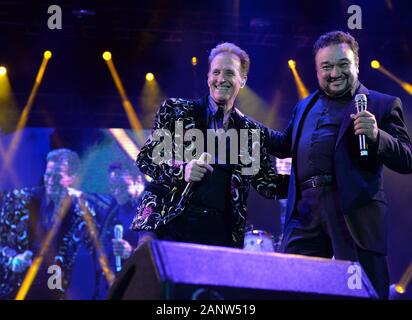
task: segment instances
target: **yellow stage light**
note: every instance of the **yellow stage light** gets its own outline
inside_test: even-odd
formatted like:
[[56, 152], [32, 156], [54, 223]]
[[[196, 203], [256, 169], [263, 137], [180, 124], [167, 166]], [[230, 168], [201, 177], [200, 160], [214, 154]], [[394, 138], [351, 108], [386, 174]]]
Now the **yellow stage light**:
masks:
[[191, 62], [193, 66], [196, 66], [197, 64], [197, 57], [192, 57]]
[[132, 104], [127, 96], [126, 92], [123, 86], [122, 82], [113, 62], [111, 52], [107, 51], [103, 53], [103, 57], [109, 70], [119, 94], [125, 111], [131, 126], [133, 130], [137, 131], [138, 140], [140, 144], [143, 144], [145, 140], [144, 137], [141, 123], [136, 113]]
[[400, 294], [404, 294], [405, 293], [405, 289], [400, 285], [396, 285], [395, 287], [395, 291]]
[[139, 149], [133, 141], [128, 135], [125, 131], [124, 129], [120, 129], [110, 128], [109, 131], [122, 148], [133, 161], [135, 160], [140, 151]]
[[6, 75], [7, 71], [7, 69], [3, 66], [1, 66], [0, 69], [0, 76], [2, 76]]
[[381, 65], [380, 66], [380, 62], [376, 60], [372, 60], [371, 63], [371, 67], [375, 69], [379, 69]]
[[290, 68], [292, 69], [296, 67], [296, 61], [291, 59], [289, 60], [288, 61], [289, 68]]
[[146, 80], [149, 81], [149, 82], [154, 80], [154, 74], [150, 72], [146, 74]]
[[51, 51], [48, 50], [44, 52], [44, 58], [48, 60], [49, 59], [53, 56], [52, 55]]
[[112, 55], [109, 51], [105, 51], [102, 56], [103, 56], [103, 59], [107, 61], [111, 60], [112, 59]]
[[407, 92], [412, 95], [412, 85], [406, 82], [402, 82], [402, 85], [401, 85], [403, 89]]

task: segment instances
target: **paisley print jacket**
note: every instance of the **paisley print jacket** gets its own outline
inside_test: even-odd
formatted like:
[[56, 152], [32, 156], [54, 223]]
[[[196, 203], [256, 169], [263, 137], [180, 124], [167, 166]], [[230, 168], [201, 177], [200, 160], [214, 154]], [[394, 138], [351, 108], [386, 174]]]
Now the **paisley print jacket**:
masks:
[[[135, 230], [155, 230], [160, 226], [164, 225], [183, 212], [190, 198], [190, 194], [184, 199], [189, 199], [178, 205], [182, 193], [186, 185], [184, 178], [185, 162], [176, 156], [181, 148], [187, 151], [193, 150], [193, 156], [199, 157], [191, 141], [184, 141], [180, 135], [190, 129], [198, 129], [206, 133], [207, 125], [207, 115], [208, 99], [192, 100], [171, 98], [163, 102], [156, 115], [152, 132], [137, 157], [136, 163], [140, 170], [153, 179], [143, 193], [137, 209], [137, 213], [130, 227]], [[238, 109], [234, 108], [230, 117], [236, 130], [246, 129], [248, 142], [245, 150], [239, 149], [239, 160], [232, 174], [230, 193], [232, 208], [231, 214], [234, 222], [234, 227], [232, 231], [232, 241], [239, 247], [243, 246], [244, 228], [247, 216], [247, 200], [250, 184], [265, 198], [283, 198], [287, 196], [288, 176], [277, 174], [273, 168], [270, 158], [266, 151], [265, 142], [268, 136], [267, 129], [262, 125], [242, 114]], [[240, 161], [243, 155], [253, 155], [252, 148], [256, 146], [256, 138], [260, 139], [259, 143], [260, 151], [260, 164], [252, 174], [244, 174], [242, 169], [251, 167], [250, 163], [246, 165], [247, 161]], [[157, 129], [167, 129], [168, 136], [161, 141], [173, 141], [174, 158], [165, 156], [168, 150], [158, 152], [161, 142], [157, 136]], [[183, 130], [178, 130], [177, 122], [183, 123]], [[251, 162], [257, 160], [249, 157]]]
[[[35, 245], [41, 243], [46, 235], [47, 230], [39, 227], [44, 219], [41, 215], [41, 204], [45, 196], [45, 191], [43, 187], [16, 189], [0, 194], [0, 298], [6, 299], [13, 298], [24, 278], [26, 272], [20, 273], [12, 273], [11, 266], [13, 257], [28, 250], [32, 250], [35, 256], [39, 249]], [[47, 258], [43, 262], [43, 266], [47, 267], [47, 264], [55, 264], [61, 266], [63, 277], [62, 282], [63, 290], [59, 298], [64, 298], [64, 290], [69, 287], [71, 271], [81, 242], [85, 242], [90, 251], [94, 250], [87, 231], [86, 224], [83, 217], [84, 213], [79, 206], [78, 196], [71, 196], [71, 206], [47, 252]], [[95, 217], [95, 210], [94, 205], [88, 198], [85, 203], [91, 214]], [[41, 277], [39, 272], [37, 278]]]

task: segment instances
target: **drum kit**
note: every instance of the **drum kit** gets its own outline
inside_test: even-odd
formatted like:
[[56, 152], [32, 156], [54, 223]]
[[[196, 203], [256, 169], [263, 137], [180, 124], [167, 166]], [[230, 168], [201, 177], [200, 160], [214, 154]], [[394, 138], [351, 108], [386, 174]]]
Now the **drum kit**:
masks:
[[244, 241], [244, 245], [243, 249], [248, 251], [263, 252], [279, 252], [282, 238], [282, 235], [276, 237], [270, 233], [266, 231], [262, 230], [254, 229], [253, 226], [250, 226], [245, 233]]

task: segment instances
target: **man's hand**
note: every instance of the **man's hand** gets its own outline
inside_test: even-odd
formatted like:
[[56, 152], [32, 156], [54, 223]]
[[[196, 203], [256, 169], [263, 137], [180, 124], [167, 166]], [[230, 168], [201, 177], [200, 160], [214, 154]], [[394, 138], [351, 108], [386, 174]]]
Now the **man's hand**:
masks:
[[198, 159], [194, 159], [192, 160], [186, 165], [185, 170], [185, 181], [188, 182], [192, 181], [194, 182], [198, 182], [202, 180], [207, 171], [212, 172], [213, 172], [213, 167], [208, 164], [207, 163], [207, 153], [206, 155], [202, 154], [202, 156]]
[[28, 269], [32, 263], [32, 259], [33, 255], [31, 251], [27, 250], [24, 253], [16, 255], [12, 260], [11, 265], [10, 267], [13, 272], [17, 273], [21, 273]]
[[128, 259], [130, 256], [133, 250], [132, 246], [126, 240], [120, 239], [112, 239], [113, 245], [113, 252], [115, 256], [119, 256], [123, 259]]
[[376, 120], [374, 115], [371, 113], [367, 111], [363, 111], [356, 114], [351, 114], [351, 119], [354, 120], [354, 125], [355, 135], [358, 135], [363, 134], [369, 138], [371, 142], [375, 143], [377, 141], [378, 135], [378, 128]]

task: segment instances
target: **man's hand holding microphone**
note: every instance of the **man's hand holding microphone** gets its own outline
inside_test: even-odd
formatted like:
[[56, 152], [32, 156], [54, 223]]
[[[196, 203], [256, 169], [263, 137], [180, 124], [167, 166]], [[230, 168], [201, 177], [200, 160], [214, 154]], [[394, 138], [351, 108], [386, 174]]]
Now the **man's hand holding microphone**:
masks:
[[204, 152], [199, 158], [200, 159], [193, 159], [186, 165], [185, 170], [185, 181], [189, 183], [192, 182], [198, 182], [202, 180], [207, 172], [208, 171], [212, 173], [213, 172], [213, 168], [212, 166], [207, 163], [209, 163], [211, 159], [211, 155], [208, 153]]
[[29, 268], [32, 263], [33, 253], [29, 250], [24, 251], [26, 252], [17, 255], [13, 258], [10, 266], [11, 270], [15, 273], [21, 273], [25, 271]]

